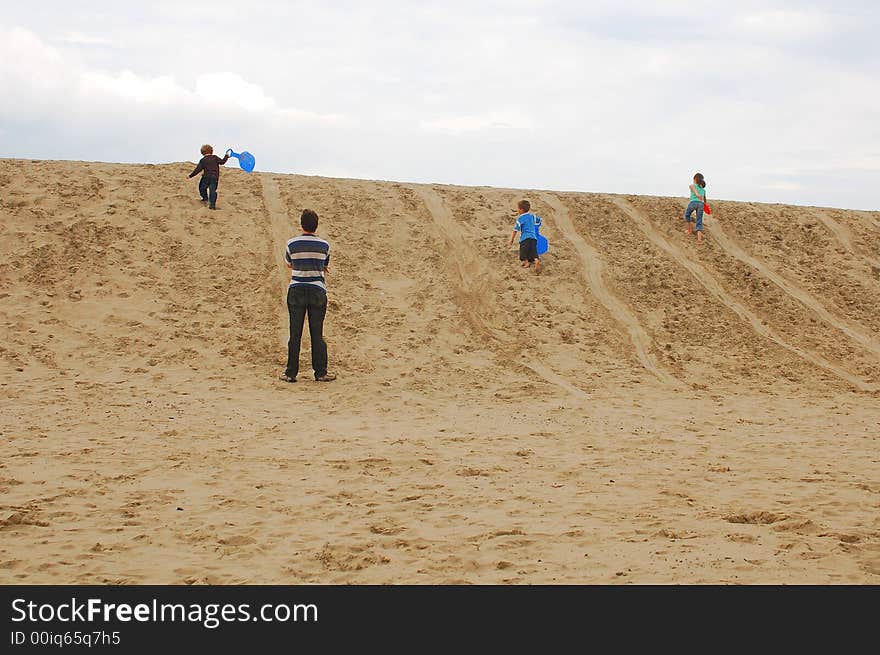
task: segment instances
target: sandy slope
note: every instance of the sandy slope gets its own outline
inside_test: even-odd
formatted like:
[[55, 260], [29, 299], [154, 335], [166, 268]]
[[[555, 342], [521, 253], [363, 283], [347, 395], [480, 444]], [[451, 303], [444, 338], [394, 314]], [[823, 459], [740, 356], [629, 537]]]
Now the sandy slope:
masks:
[[[880, 563], [880, 213], [716, 201], [702, 246], [683, 236], [682, 199], [366, 182], [224, 170], [217, 213], [199, 204], [188, 164], [133, 166], [94, 163], [0, 160], [0, 411], [0, 582], [253, 583], [623, 582], [878, 583]], [[333, 250], [327, 340], [338, 383], [321, 386], [309, 380], [307, 337], [299, 384], [276, 382], [286, 354], [285, 272], [279, 256], [304, 206], [317, 210]], [[525, 195], [544, 218], [552, 249], [540, 278], [519, 268], [507, 243], [515, 201]]]

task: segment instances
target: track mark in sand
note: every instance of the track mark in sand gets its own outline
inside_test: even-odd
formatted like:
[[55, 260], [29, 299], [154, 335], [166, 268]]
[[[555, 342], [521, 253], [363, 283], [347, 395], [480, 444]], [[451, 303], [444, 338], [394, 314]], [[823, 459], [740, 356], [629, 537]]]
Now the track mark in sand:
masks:
[[[440, 197], [429, 187], [412, 185], [406, 187], [421, 198], [448, 245], [448, 252], [457, 253], [453, 259], [455, 267], [455, 291], [458, 297], [458, 303], [466, 318], [477, 334], [488, 337], [505, 347], [515, 345], [515, 340], [499, 325], [498, 312], [494, 299], [488, 289], [498, 284], [482, 259], [461, 235], [461, 229]], [[588, 394], [542, 365], [529, 362], [522, 361], [517, 364], [527, 368], [549, 383], [559, 387], [577, 397], [588, 401]]]
[[854, 236], [851, 230], [846, 226], [839, 222], [823, 211], [819, 210], [816, 215], [821, 222], [832, 232], [839, 243], [850, 253], [860, 257], [870, 266], [880, 270], [880, 259], [877, 259], [863, 252], [861, 248], [856, 245]]
[[611, 196], [606, 198], [636, 223], [645, 235], [658, 247], [667, 253], [693, 276], [701, 286], [720, 302], [726, 306], [752, 327], [755, 332], [764, 337], [769, 339], [803, 359], [835, 375], [863, 391], [872, 391], [877, 388], [818, 354], [789, 343], [761, 320], [757, 315], [730, 294], [724, 288], [704, 266], [687, 258], [679, 248], [671, 243], [635, 208], [623, 199]]
[[819, 219], [834, 235], [840, 244], [847, 250], [851, 252], [855, 252], [852, 240], [852, 234], [849, 228], [840, 223], [821, 210], [815, 213]]
[[867, 350], [880, 360], [880, 341], [865, 333], [860, 329], [852, 325], [843, 317], [834, 315], [829, 311], [816, 299], [807, 292], [784, 278], [755, 257], [744, 251], [733, 239], [729, 237], [716, 220], [712, 225], [711, 233], [716, 242], [730, 255], [756, 270], [780, 289], [822, 319], [826, 324], [839, 330]]
[[565, 378], [557, 374], [547, 367], [541, 364], [532, 362], [522, 362], [522, 365], [531, 370], [547, 381], [566, 390], [573, 395], [585, 400], [589, 399], [588, 394], [572, 384]]
[[408, 188], [421, 198], [448, 245], [448, 252], [454, 252], [455, 256], [451, 258], [455, 266], [455, 291], [458, 297], [459, 304], [469, 322], [478, 334], [483, 334], [503, 343], [512, 343], [511, 337], [498, 325], [496, 303], [491, 294], [486, 293], [486, 287], [492, 283], [492, 274], [485, 266], [482, 260], [461, 235], [461, 230], [441, 198], [432, 190], [426, 187], [410, 186]]
[[561, 232], [575, 249], [583, 264], [582, 272], [593, 294], [609, 312], [615, 320], [626, 328], [635, 349], [637, 357], [642, 365], [662, 382], [673, 384], [678, 382], [673, 376], [661, 367], [651, 352], [652, 342], [650, 337], [627, 306], [609, 291], [602, 278], [602, 274], [605, 267], [598, 251], [586, 241], [573, 225], [567, 208], [557, 197], [549, 194], [541, 194], [554, 213], [554, 222]]
[[[262, 173], [260, 177], [263, 198], [269, 224], [269, 231], [272, 237], [271, 249], [273, 250], [275, 259], [280, 270], [287, 274], [287, 269], [283, 254], [283, 250], [291, 235], [290, 221], [286, 205], [283, 199], [277, 182], [270, 174]], [[279, 335], [279, 343], [287, 343], [286, 333], [289, 327], [288, 323], [289, 318], [285, 309], [286, 301], [279, 300], [278, 306], [284, 311], [278, 311]], [[283, 288], [286, 296], [286, 288], [279, 284], [279, 288]]]
[[268, 174], [261, 174], [262, 193], [270, 224], [270, 231], [273, 237], [273, 248], [276, 260], [281, 270], [287, 271], [282, 251], [291, 235], [292, 230], [287, 208], [282, 197], [277, 181]]

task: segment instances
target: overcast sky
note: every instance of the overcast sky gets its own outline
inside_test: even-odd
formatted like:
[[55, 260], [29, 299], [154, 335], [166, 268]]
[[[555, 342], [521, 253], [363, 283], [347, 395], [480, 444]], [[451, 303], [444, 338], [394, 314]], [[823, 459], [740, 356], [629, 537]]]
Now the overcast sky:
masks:
[[704, 172], [711, 197], [880, 210], [880, 47], [880, 2], [764, 0], [636, 3], [517, 0], [503, 2], [307, 1], [116, 2], [79, 0], [32, 2], [0, 1], [0, 157], [146, 162], [197, 161], [200, 143], [250, 150], [256, 157], [258, 170], [406, 181], [684, 196], [694, 171]]

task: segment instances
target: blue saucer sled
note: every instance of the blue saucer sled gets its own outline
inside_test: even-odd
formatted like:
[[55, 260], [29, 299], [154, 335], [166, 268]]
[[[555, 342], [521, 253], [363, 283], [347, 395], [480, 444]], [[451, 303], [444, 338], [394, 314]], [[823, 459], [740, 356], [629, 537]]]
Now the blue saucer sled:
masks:
[[538, 256], [542, 255], [548, 252], [549, 248], [549, 243], [547, 239], [542, 235], [538, 232], [537, 238], [537, 242], [536, 246]]
[[253, 155], [245, 150], [240, 153], [236, 153], [230, 149], [226, 151], [228, 156], [237, 158], [239, 161], [240, 168], [248, 173], [252, 173], [255, 167], [255, 159]]

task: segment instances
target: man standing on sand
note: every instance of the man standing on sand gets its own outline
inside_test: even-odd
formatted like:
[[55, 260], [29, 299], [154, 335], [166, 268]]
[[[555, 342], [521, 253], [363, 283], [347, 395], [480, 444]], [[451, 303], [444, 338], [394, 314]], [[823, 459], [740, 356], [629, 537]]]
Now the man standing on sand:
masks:
[[318, 225], [318, 215], [310, 209], [305, 209], [301, 216], [302, 235], [291, 239], [287, 242], [284, 255], [286, 264], [292, 273], [287, 298], [287, 303], [290, 321], [287, 367], [279, 379], [294, 384], [298, 373], [301, 338], [306, 315], [308, 319], [311, 344], [311, 358], [316, 382], [327, 382], [335, 380], [336, 375], [327, 371], [328, 360], [326, 343], [323, 337], [323, 326], [327, 305], [325, 275], [329, 267], [329, 243], [315, 235]]

